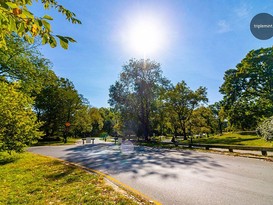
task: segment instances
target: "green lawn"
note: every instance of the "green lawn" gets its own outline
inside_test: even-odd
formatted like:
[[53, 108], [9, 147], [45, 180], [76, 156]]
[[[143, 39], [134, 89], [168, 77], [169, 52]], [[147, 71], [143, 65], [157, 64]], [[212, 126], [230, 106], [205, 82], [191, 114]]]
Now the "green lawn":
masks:
[[[252, 135], [248, 134], [247, 135], [243, 134], [233, 133], [226, 133], [222, 135], [217, 135], [209, 137], [197, 138], [193, 139], [193, 143], [210, 144], [232, 145], [236, 145], [253, 146], [272, 147], [273, 147], [273, 143], [272, 142], [268, 142], [261, 138], [256, 135]], [[182, 141], [182, 143], [187, 143], [190, 141], [184, 142], [186, 141]]]
[[50, 145], [51, 146], [66, 145], [71, 145], [77, 143], [75, 142], [81, 139], [79, 138], [67, 138], [67, 143], [64, 143], [63, 139], [62, 139], [58, 141], [39, 141], [35, 144], [31, 145], [34, 146], [46, 146]]
[[30, 153], [17, 154], [11, 157], [8, 154], [0, 153], [0, 204], [70, 204], [90, 204], [94, 205], [99, 204], [103, 205], [106, 204], [139, 204], [135, 197], [131, 197], [115, 190], [110, 186], [105, 183], [104, 178], [97, 175], [88, 173], [81, 169], [50, 158], [37, 155]]

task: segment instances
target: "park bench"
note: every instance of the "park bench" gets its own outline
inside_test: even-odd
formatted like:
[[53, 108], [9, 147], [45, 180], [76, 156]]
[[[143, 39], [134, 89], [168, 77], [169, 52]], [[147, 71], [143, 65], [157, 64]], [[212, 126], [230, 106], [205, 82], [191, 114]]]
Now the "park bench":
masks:
[[93, 145], [94, 143], [95, 138], [92, 138], [88, 137], [86, 138], [82, 138], [82, 141], [84, 145], [86, 140], [86, 143], [91, 143], [91, 140]]
[[118, 137], [114, 137], [115, 145], [118, 139]]

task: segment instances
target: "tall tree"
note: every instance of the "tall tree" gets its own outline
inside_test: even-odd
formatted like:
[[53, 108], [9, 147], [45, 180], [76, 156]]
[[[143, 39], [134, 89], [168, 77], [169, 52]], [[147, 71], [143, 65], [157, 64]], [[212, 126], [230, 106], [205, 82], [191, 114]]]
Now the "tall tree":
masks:
[[99, 133], [102, 129], [104, 125], [103, 117], [101, 115], [100, 110], [94, 107], [90, 107], [89, 105], [83, 105], [77, 110], [76, 111], [75, 116], [73, 124], [72, 129], [77, 135], [83, 136], [87, 135], [98, 136]]
[[103, 108], [103, 107], [99, 109], [99, 111], [103, 119], [103, 127], [102, 129], [103, 131], [108, 133], [108, 135], [117, 135], [117, 133], [114, 128], [115, 128], [115, 126], [118, 122], [117, 116], [113, 109], [107, 108]]
[[184, 81], [180, 81], [182, 82], [178, 83], [170, 89], [165, 92], [164, 94], [164, 98], [166, 103], [166, 107], [168, 111], [174, 119], [172, 120], [175, 132], [176, 135], [178, 131], [179, 132], [184, 136], [184, 140], [188, 139], [187, 138], [187, 134], [189, 123], [188, 123], [192, 117], [192, 113], [194, 110], [196, 108], [203, 103], [206, 103], [208, 100], [206, 96], [207, 95], [206, 88], [204, 87], [200, 87], [195, 91], [191, 90]]
[[172, 119], [172, 115], [168, 112], [166, 110], [166, 106], [164, 100], [162, 100], [159, 96], [159, 100], [158, 98], [153, 105], [153, 111], [152, 115], [151, 120], [153, 131], [154, 133], [158, 135], [158, 134], [163, 135], [173, 129], [173, 127], [171, 124], [173, 123], [171, 119]]
[[[0, 0], [0, 28], [1, 26], [0, 35], [0, 48], [3, 47], [7, 48], [5, 36], [6, 37], [14, 33], [22, 37], [29, 43], [34, 43], [34, 37], [39, 36], [42, 40], [43, 44], [49, 43], [51, 47], [56, 47], [57, 44], [56, 37], [58, 38], [62, 47], [66, 49], [68, 48], [68, 42], [76, 42], [73, 38], [65, 36], [53, 35], [50, 22], [49, 21], [53, 20], [52, 16], [46, 15], [39, 17], [35, 16], [30, 10], [33, 0]], [[44, 9], [48, 9], [53, 8], [65, 16], [68, 21], [74, 24], [81, 24], [81, 22], [77, 19], [75, 14], [60, 4], [55, 0], [41, 0], [41, 5], [43, 5]]]
[[134, 131], [139, 135], [144, 136], [146, 140], [151, 133], [151, 124], [150, 120], [152, 112], [152, 105], [157, 97], [160, 87], [167, 86], [169, 82], [167, 79], [162, 76], [162, 72], [160, 66], [160, 64], [150, 60], [149, 59], [145, 60], [142, 59], [140, 60], [131, 59], [128, 64], [124, 65], [118, 81], [110, 87], [110, 98], [109, 102], [111, 106], [115, 107], [115, 109], [121, 112], [124, 125]]
[[191, 133], [196, 134], [202, 134], [206, 133], [208, 137], [210, 135], [208, 134], [214, 133], [216, 133], [215, 132], [217, 128], [217, 121], [211, 109], [207, 107], [201, 106], [194, 110], [192, 114], [192, 119], [190, 120], [191, 128]]
[[92, 120], [90, 115], [89, 114], [89, 107], [88, 105], [84, 105], [80, 107], [81, 108], [77, 110], [75, 114], [75, 120], [72, 127], [72, 131], [74, 132], [76, 136], [85, 137], [83, 136], [87, 133], [90, 133], [92, 129], [91, 124], [92, 124]]
[[209, 106], [209, 107], [213, 114], [215, 119], [217, 120], [217, 129], [219, 134], [222, 135], [224, 128], [226, 128], [226, 116], [227, 118], [225, 111], [224, 112], [224, 107], [222, 106], [222, 102], [215, 102], [215, 103]]
[[83, 100], [74, 87], [73, 83], [67, 79], [61, 78], [57, 80], [56, 84], [47, 86], [42, 89], [41, 93], [37, 95], [35, 102], [35, 110], [37, 114], [39, 120], [44, 121], [44, 125], [42, 126], [42, 130], [45, 131], [46, 137], [52, 137], [60, 131], [63, 131], [66, 122], [72, 123], [74, 119], [74, 115], [76, 111], [82, 104]]
[[236, 69], [230, 69], [225, 72], [224, 82], [219, 91], [224, 95], [223, 101], [225, 110], [226, 110], [230, 124], [236, 128], [244, 130], [249, 129], [255, 129], [261, 118], [272, 116], [273, 114], [273, 47], [265, 48], [250, 51], [246, 56], [236, 67]]
[[89, 116], [90, 114], [92, 121], [92, 125], [91, 123], [92, 127], [91, 134], [93, 136], [98, 136], [103, 127], [103, 118], [100, 113], [98, 108], [92, 107], [91, 107], [89, 111]]

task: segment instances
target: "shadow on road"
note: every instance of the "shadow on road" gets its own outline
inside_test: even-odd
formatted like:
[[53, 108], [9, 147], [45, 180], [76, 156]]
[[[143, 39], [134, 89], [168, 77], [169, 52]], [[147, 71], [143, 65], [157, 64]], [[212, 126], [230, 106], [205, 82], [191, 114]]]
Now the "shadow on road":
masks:
[[[210, 169], [215, 169], [223, 166], [216, 162], [211, 157], [201, 153], [186, 150], [178, 151], [145, 147], [135, 146], [133, 154], [125, 154], [121, 152], [119, 146], [111, 144], [91, 144], [65, 149], [68, 153], [63, 159], [73, 162], [79, 163], [90, 168], [103, 171], [109, 174], [113, 174], [126, 173], [131, 174], [133, 178], [152, 176], [159, 176], [163, 179], [171, 178], [175, 179], [177, 178], [177, 174], [165, 170], [181, 169], [183, 171], [190, 169], [193, 174], [203, 173], [204, 175]], [[208, 175], [206, 176], [213, 177]]]

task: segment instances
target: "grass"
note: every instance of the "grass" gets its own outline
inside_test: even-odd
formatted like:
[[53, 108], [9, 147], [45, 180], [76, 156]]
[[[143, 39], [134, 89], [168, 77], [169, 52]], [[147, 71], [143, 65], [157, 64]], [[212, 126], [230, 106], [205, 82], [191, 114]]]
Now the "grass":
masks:
[[[255, 134], [249, 133], [226, 133], [222, 135], [216, 135], [208, 137], [197, 138], [193, 138], [192, 142], [195, 143], [205, 144], [226, 145], [238, 145], [245, 146], [266, 147], [273, 147], [273, 142], [266, 141]], [[159, 137], [153, 137], [153, 139], [158, 143], [148, 143], [150, 142], [140, 144], [150, 146], [154, 147], [163, 146], [163, 144], [160, 144], [160, 142]], [[190, 139], [183, 141], [180, 136], [180, 138], [176, 140], [182, 144], [186, 145], [190, 143]], [[173, 147], [173, 145], [164, 145], [165, 148], [166, 147]], [[167, 138], [166, 138], [170, 143], [171, 139]], [[163, 139], [165, 139], [164, 138], [160, 138]]]
[[[254, 134], [253, 135], [249, 134], [228, 133], [227, 133], [226, 133], [222, 135], [217, 135], [209, 137], [199, 138], [193, 139], [193, 143], [208, 144], [228, 145], [237, 145], [248, 146], [267, 147], [273, 147], [273, 143], [272, 142], [268, 142]], [[189, 143], [189, 141], [185, 142], [184, 140], [183, 143]]]
[[39, 141], [31, 146], [52, 146], [67, 145], [71, 145], [77, 143], [75, 142], [81, 139], [77, 138], [67, 138], [67, 143], [64, 143], [63, 139], [56, 141], [57, 140], [52, 141], [54, 140], [48, 141]]
[[123, 195], [122, 193], [115, 190], [110, 186], [106, 184], [103, 177], [93, 174], [91, 174], [79, 168], [72, 166], [51, 158], [45, 157], [30, 153], [7, 155], [9, 154], [0, 153], [0, 204], [90, 204], [94, 205], [115, 204], [139, 204], [135, 198], [128, 195]]

